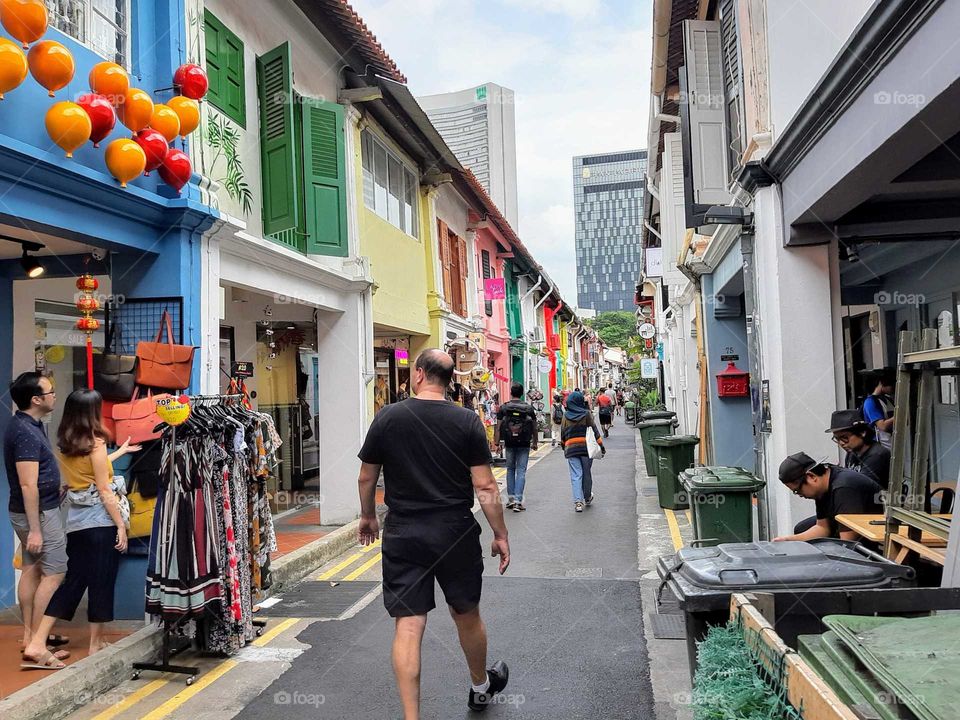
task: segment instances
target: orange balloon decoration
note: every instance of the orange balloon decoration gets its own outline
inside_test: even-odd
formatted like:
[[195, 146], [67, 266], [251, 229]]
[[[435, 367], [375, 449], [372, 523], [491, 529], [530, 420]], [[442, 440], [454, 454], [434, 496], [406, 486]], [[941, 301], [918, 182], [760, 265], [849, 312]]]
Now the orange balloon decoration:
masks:
[[118, 64], [111, 62], [101, 62], [94, 65], [89, 74], [89, 84], [92, 91], [97, 94], [104, 96], [115, 106], [120, 104], [125, 98], [126, 94], [130, 87], [129, 77], [126, 71]]
[[48, 134], [54, 142], [66, 152], [66, 157], [71, 158], [74, 152], [90, 139], [92, 131], [92, 125], [89, 115], [80, 105], [67, 101], [55, 103], [46, 114], [45, 123]]
[[48, 16], [44, 0], [0, 0], [0, 21], [5, 29], [15, 38], [22, 43], [24, 49], [28, 48], [29, 44], [38, 40], [45, 34], [48, 24]]
[[105, 158], [106, 165], [114, 177], [121, 183], [121, 187], [126, 187], [128, 182], [142, 175], [146, 166], [146, 155], [142, 148], [134, 141], [130, 139], [122, 138], [111, 142], [106, 149]]
[[46, 40], [35, 44], [28, 52], [28, 62], [31, 73], [38, 83], [49, 91], [49, 96], [53, 97], [55, 92], [67, 86], [73, 78], [75, 73], [75, 65], [73, 57], [66, 47], [56, 41]]
[[200, 123], [200, 114], [198, 101], [182, 96], [174, 96], [167, 104], [178, 115], [180, 122], [180, 133], [181, 137], [185, 137], [195, 131]]
[[149, 94], [139, 88], [130, 88], [125, 94], [123, 100], [118, 106], [118, 114], [122, 123], [134, 133], [144, 128], [149, 124], [154, 112], [154, 104]]
[[172, 142], [180, 133], [181, 128], [180, 119], [176, 112], [166, 104], [155, 104], [154, 108], [154, 112], [149, 125], [152, 129], [156, 130], [162, 134], [168, 143]]
[[25, 79], [28, 72], [28, 63], [25, 55], [17, 44], [5, 38], [0, 38], [0, 100], [2, 100], [5, 93], [17, 88]]

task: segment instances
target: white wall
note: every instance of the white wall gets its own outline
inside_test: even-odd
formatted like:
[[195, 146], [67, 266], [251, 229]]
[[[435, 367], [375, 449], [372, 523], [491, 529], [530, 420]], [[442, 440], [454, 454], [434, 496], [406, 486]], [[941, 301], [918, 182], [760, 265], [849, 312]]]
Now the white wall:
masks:
[[803, 102], [812, 91], [867, 11], [873, 4], [873, 0], [806, 0], [799, 2], [784, 0], [772, 0], [766, 4], [770, 79], [770, 92], [774, 142], [787, 126]]

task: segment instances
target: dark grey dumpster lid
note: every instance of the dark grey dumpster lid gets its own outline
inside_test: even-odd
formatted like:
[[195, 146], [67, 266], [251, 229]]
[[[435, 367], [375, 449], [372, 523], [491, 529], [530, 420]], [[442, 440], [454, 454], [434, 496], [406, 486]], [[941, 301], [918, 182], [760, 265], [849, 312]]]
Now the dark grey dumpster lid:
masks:
[[707, 467], [690, 468], [681, 472], [681, 481], [685, 489], [706, 494], [729, 491], [757, 491], [766, 483], [742, 468], [719, 466], [709, 466]]
[[688, 445], [696, 445], [700, 441], [699, 437], [692, 435], [669, 435], [654, 438], [649, 441], [652, 446], [664, 447]]
[[651, 420], [643, 420], [635, 424], [637, 428], [644, 428], [658, 426], [669, 426], [673, 424], [672, 420], [668, 419], [655, 419]]
[[677, 412], [662, 410], [643, 410], [640, 414], [642, 419], [646, 420], [661, 419], [672, 419], [677, 416]]
[[683, 548], [666, 564], [669, 575], [676, 580], [680, 599], [697, 595], [728, 594], [744, 590], [783, 590], [801, 588], [816, 588], [820, 589], [858, 587], [862, 588], [887, 586], [896, 578], [912, 579], [914, 574], [911, 568], [883, 560], [857, 543], [826, 539], [807, 542], [766, 542], [721, 544], [715, 547]]

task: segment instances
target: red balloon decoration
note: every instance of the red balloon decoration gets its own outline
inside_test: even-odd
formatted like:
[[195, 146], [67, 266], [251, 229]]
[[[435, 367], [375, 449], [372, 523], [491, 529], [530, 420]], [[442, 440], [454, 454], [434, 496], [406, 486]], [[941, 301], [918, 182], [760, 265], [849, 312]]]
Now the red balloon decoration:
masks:
[[165, 137], [157, 131], [147, 128], [138, 132], [133, 139], [143, 149], [147, 159], [145, 167], [146, 174], [160, 167], [166, 157], [169, 147]]
[[180, 66], [175, 73], [174, 78], [174, 85], [180, 94], [194, 100], [200, 100], [207, 92], [209, 85], [207, 76], [204, 70], [198, 65], [189, 63]]
[[192, 173], [192, 165], [188, 156], [183, 152], [179, 150], [170, 148], [158, 170], [161, 178], [178, 192], [188, 183]]
[[92, 93], [83, 95], [77, 100], [77, 104], [81, 106], [90, 118], [92, 126], [91, 140], [95, 148], [99, 148], [100, 144], [114, 129], [117, 119], [115, 110], [106, 96]]

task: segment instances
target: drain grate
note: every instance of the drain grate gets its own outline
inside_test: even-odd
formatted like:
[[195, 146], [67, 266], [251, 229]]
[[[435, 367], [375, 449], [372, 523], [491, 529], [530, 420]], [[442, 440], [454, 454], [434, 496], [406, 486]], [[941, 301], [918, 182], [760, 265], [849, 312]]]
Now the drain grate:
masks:
[[684, 616], [671, 614], [666, 615], [650, 613], [649, 617], [653, 631], [654, 638], [659, 639], [666, 639], [681, 640], [687, 638], [684, 620]]
[[350, 581], [331, 586], [329, 582], [304, 582], [284, 592], [279, 596], [280, 602], [259, 612], [257, 616], [274, 617], [287, 617], [329, 619], [338, 618], [380, 583], [373, 581]]

